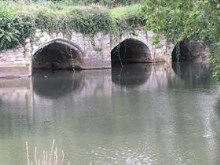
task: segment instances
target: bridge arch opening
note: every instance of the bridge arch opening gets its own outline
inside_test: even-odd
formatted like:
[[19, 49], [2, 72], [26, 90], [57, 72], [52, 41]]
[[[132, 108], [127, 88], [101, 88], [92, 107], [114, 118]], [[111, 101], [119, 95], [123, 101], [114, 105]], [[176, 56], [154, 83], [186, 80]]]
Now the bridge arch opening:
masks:
[[178, 42], [175, 46], [172, 52], [172, 62], [191, 62], [193, 61], [193, 57], [191, 52], [187, 41], [180, 41], [182, 42]]
[[112, 64], [116, 64], [119, 63], [123, 64], [130, 63], [144, 63], [151, 62], [151, 56], [149, 48], [142, 42], [138, 40], [130, 38], [131, 39], [127, 39], [118, 44], [111, 52], [111, 60]]
[[208, 47], [204, 44], [202, 44], [196, 41], [191, 41], [186, 39], [182, 41], [178, 43], [177, 43], [172, 53], [172, 61], [175, 62], [191, 62], [196, 63], [207, 62], [208, 58], [209, 51]]
[[46, 43], [40, 47], [35, 51], [33, 56], [32, 63], [33, 69], [45, 69], [54, 70], [73, 69], [81, 69], [83, 62], [83, 53], [79, 47], [71, 42], [66, 40], [60, 39], [56, 39]]

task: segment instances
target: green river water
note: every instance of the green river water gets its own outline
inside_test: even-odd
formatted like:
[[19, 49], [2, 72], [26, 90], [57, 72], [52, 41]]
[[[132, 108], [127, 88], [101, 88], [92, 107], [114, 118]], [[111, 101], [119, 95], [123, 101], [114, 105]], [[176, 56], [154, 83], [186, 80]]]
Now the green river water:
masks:
[[65, 156], [65, 164], [69, 161], [71, 165], [162, 165], [220, 165], [220, 104], [219, 87], [217, 83], [211, 79], [210, 73], [205, 65], [184, 63], [180, 65], [174, 64], [172, 66], [143, 64], [129, 65], [122, 68], [116, 66], [111, 70], [93, 70], [77, 72], [63, 71], [48, 72], [38, 71], [34, 73], [32, 78], [22, 79], [0, 79], [0, 165], [23, 165], [27, 164], [25, 143], [28, 142], [30, 159], [34, 160], [34, 151], [36, 145], [38, 157], [41, 157], [43, 150], [50, 150], [53, 139], [60, 155], [64, 150]]

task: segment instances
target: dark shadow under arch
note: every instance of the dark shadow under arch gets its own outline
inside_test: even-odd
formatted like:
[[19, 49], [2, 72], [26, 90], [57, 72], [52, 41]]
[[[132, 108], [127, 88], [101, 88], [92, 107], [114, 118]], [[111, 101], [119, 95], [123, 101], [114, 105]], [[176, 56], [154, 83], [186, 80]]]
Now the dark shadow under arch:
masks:
[[188, 45], [188, 41], [182, 41], [178, 43], [177, 43], [174, 48], [172, 52], [172, 62], [192, 62], [193, 60], [193, 56], [190, 50]]
[[176, 44], [172, 53], [172, 61], [175, 62], [191, 62], [195, 63], [208, 62], [208, 58], [209, 51], [207, 45], [205, 44], [200, 43], [196, 41], [191, 41], [187, 39], [184, 40]]
[[138, 40], [129, 38], [131, 39], [127, 39], [117, 45], [111, 52], [111, 60], [112, 64], [115, 63], [120, 63], [124, 64], [127, 63], [142, 63], [151, 62], [151, 56], [149, 48], [142, 42]]
[[32, 65], [34, 70], [35, 69], [48, 69], [52, 70], [65, 69], [79, 69], [82, 67], [83, 61], [83, 53], [81, 49], [76, 45], [70, 41], [62, 39], [55, 39], [53, 40], [48, 42], [43, 45], [36, 50], [33, 56]]

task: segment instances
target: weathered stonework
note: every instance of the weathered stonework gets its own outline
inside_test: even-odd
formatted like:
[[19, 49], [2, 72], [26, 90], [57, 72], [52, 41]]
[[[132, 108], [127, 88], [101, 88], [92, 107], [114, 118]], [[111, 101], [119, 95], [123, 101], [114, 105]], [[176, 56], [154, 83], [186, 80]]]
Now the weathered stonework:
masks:
[[24, 44], [17, 47], [13, 49], [0, 52], [0, 78], [3, 77], [7, 78], [14, 77], [23, 77], [30, 76], [32, 71], [31, 62], [31, 49], [30, 40], [26, 40]]
[[87, 36], [77, 32], [73, 31], [71, 35], [66, 35], [62, 33], [55, 34], [55, 33], [51, 34], [38, 30], [36, 33], [36, 40], [32, 44], [33, 48], [32, 55], [34, 56], [39, 50], [44, 48], [47, 43], [58, 42], [62, 41], [64, 42], [69, 41], [73, 44], [78, 46], [74, 48], [77, 52], [80, 51], [82, 62], [79, 66], [83, 69], [108, 68], [111, 68], [111, 51], [118, 45], [122, 42], [128, 39], [133, 39], [141, 42], [146, 45], [149, 49], [151, 58], [147, 61], [141, 61], [144, 62], [160, 62], [164, 61], [169, 62], [171, 59], [171, 53], [175, 45], [168, 43], [165, 39], [161, 39], [161, 41], [158, 47], [154, 46], [152, 41], [154, 35], [151, 31], [146, 32], [143, 28], [135, 31], [135, 34], [126, 33], [120, 38], [114, 37], [108, 34], [98, 33], [94, 36]]
[[[131, 57], [132, 62], [171, 62], [171, 55], [175, 45], [171, 43], [167, 42], [166, 38], [161, 37], [160, 42], [156, 47], [153, 43], [154, 32], [148, 31], [147, 32], [143, 29], [136, 29], [135, 34], [125, 33], [121, 38], [113, 36], [109, 34], [99, 33], [93, 36], [83, 35], [83, 34], [72, 31], [72, 34], [54, 33], [52, 34], [39, 30], [36, 31], [34, 40], [30, 41], [28, 38], [23, 45], [21, 45], [14, 49], [0, 52], [0, 77], [15, 77], [28, 76], [32, 74], [33, 68], [50, 68], [55, 66], [58, 68], [70, 68], [93, 69], [111, 68], [112, 55], [112, 51], [124, 42], [128, 41], [132, 41], [132, 44], [129, 45], [131, 51], [135, 52], [136, 47], [139, 51], [143, 51], [142, 54], [147, 55], [139, 59], [132, 59]], [[53, 53], [59, 52], [66, 56], [66, 60], [62, 63], [52, 62], [48, 62], [36, 61], [38, 55], [47, 48], [50, 52], [50, 59], [54, 58]], [[68, 48], [69, 54], [65, 55], [67, 51], [64, 50]], [[133, 42], [136, 46], [132, 46]], [[141, 46], [145, 48], [137, 48]]]
[[148, 47], [150, 55], [151, 56], [150, 61], [146, 61], [149, 62], [170, 62], [171, 60], [171, 54], [173, 50], [174, 46], [172, 43], [167, 42], [167, 40], [161, 36], [160, 41], [161, 42], [157, 45], [154, 45], [153, 42], [153, 38], [155, 34], [151, 31], [146, 31], [142, 29], [141, 30], [137, 30], [136, 29], [135, 34], [130, 34], [128, 33], [123, 35], [122, 38], [118, 39], [112, 39], [111, 48], [112, 49], [116, 46], [123, 41], [124, 41], [127, 39], [134, 39], [139, 41], [143, 43]]

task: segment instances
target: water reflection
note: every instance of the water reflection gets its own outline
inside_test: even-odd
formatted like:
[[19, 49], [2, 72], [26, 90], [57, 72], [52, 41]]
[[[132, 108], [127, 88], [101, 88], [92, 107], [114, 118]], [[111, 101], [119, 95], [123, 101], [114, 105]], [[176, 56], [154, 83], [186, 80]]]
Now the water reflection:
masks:
[[37, 71], [39, 72], [34, 72], [33, 77], [33, 87], [35, 93], [41, 96], [47, 97], [50, 98], [55, 98], [62, 97], [67, 94], [79, 89], [83, 84], [83, 74], [79, 73], [81, 72], [63, 71], [48, 72], [44, 71]]
[[112, 68], [112, 82], [121, 86], [123, 86], [127, 88], [131, 88], [144, 84], [148, 79], [150, 75], [151, 71], [152, 65], [146, 64], [129, 64], [123, 65], [123, 67], [120, 65], [114, 64]]
[[[168, 66], [154, 65], [149, 68], [144, 65], [141, 67], [137, 66], [136, 71], [131, 71], [127, 67], [120, 78], [114, 76], [119, 74], [119, 70], [107, 70], [85, 71], [74, 73], [70, 72], [40, 73], [35, 73], [33, 80], [27, 79], [22, 83], [20, 81], [0, 81], [0, 156], [1, 154], [0, 164], [8, 165], [20, 163], [25, 165], [25, 141], [31, 142], [33, 152], [35, 144], [39, 150], [49, 149], [52, 139], [56, 138], [58, 148], [64, 150], [66, 158], [74, 165], [91, 164], [123, 164], [127, 165], [146, 164], [219, 164], [220, 160], [218, 156], [220, 145], [219, 139], [220, 133], [220, 123], [219, 117], [216, 112], [219, 107], [216, 102], [217, 92], [217, 87], [213, 85], [208, 88], [200, 87], [201, 90], [195, 90], [205, 79], [199, 79], [189, 88], [183, 85], [187, 81], [188, 73], [180, 74], [181, 78], [173, 72], [172, 68]], [[169, 81], [176, 85], [170, 88]], [[199, 71], [194, 71], [192, 66], [190, 72], [195, 73]]]
[[209, 68], [207, 64], [199, 63], [191, 63], [184, 62], [180, 63], [172, 63], [172, 67], [177, 76], [179, 76], [181, 80], [183, 80], [186, 87], [191, 87], [195, 86], [200, 87], [209, 87], [211, 79], [211, 76]]

